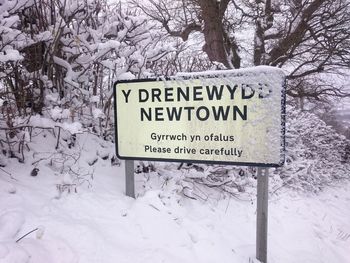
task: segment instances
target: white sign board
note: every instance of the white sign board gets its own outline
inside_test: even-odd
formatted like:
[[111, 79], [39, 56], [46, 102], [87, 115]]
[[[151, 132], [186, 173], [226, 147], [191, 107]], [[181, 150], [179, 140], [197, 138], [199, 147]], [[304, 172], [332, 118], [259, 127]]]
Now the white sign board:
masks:
[[224, 163], [240, 165], [280, 166], [284, 161], [284, 75], [282, 71], [271, 67], [263, 66], [249, 69], [184, 74], [176, 78], [163, 80], [142, 80], [120, 81], [115, 84], [115, 95], [116, 145], [118, 157], [122, 159]]

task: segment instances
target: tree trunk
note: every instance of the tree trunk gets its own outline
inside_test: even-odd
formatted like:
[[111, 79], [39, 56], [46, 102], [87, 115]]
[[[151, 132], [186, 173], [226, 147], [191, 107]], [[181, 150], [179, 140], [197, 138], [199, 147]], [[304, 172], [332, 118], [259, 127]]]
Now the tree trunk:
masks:
[[[223, 16], [227, 6], [227, 2], [225, 1], [218, 2], [214, 0], [198, 0], [201, 10], [201, 15], [204, 22], [204, 28], [203, 32], [205, 40], [205, 44], [203, 47], [203, 51], [205, 51], [211, 61], [215, 61], [220, 62], [229, 68], [240, 68], [240, 60], [238, 55], [229, 41], [224, 30], [223, 20]], [[231, 61], [231, 56], [237, 60], [235, 61]], [[234, 55], [229, 53], [233, 51]]]

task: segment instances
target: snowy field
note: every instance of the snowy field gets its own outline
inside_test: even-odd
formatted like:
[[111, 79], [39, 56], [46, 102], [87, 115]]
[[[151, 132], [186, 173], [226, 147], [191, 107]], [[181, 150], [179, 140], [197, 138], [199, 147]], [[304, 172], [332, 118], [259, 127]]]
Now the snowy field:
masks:
[[[58, 157], [47, 159], [43, 157], [50, 145], [30, 146], [36, 148], [36, 154], [27, 157], [25, 165], [12, 158], [0, 172], [0, 263], [7, 263], [146, 263], [178, 263], [255, 262], [255, 235], [256, 201], [254, 195], [246, 195], [239, 199], [225, 197], [221, 195], [213, 196], [206, 202], [188, 199], [178, 194], [177, 178], [181, 175], [180, 171], [170, 171], [165, 180], [153, 174], [146, 176], [140, 174], [136, 177], [139, 195], [136, 200], [124, 196], [124, 162], [119, 166], [111, 166], [110, 160], [102, 157], [113, 155], [114, 151], [113, 144], [101, 144], [90, 139], [81, 140], [80, 165], [90, 177], [78, 181], [67, 174], [59, 172]], [[300, 193], [284, 188], [270, 194], [269, 207], [268, 262], [299, 263], [350, 263], [350, 182], [344, 182], [336, 186], [328, 187], [318, 195]], [[30, 176], [33, 161], [42, 160], [36, 164], [40, 170], [36, 177]], [[37, 230], [22, 238], [26, 234], [35, 228]], [[58, 184], [62, 187], [60, 192], [56, 189]], [[147, 189], [142, 188], [147, 180]], [[271, 188], [274, 180], [270, 178]], [[65, 184], [72, 187], [62, 188]], [[73, 186], [79, 181], [80, 186]]]

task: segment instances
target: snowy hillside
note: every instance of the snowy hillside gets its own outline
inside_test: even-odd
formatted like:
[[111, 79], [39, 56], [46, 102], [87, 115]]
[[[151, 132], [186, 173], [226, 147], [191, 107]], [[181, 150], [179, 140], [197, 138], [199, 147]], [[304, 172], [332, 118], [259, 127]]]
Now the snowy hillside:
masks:
[[[196, 262], [200, 263], [213, 262], [255, 262], [255, 230], [256, 208], [255, 189], [251, 188], [235, 198], [213, 191], [208, 196], [207, 201], [193, 200], [179, 194], [179, 178], [190, 171], [166, 171], [165, 165], [160, 176], [156, 173], [140, 174], [136, 176], [138, 196], [136, 200], [124, 196], [124, 162], [119, 166], [112, 166], [110, 159], [114, 152], [114, 145], [85, 135], [79, 139], [80, 158], [71, 166], [73, 171], [77, 166], [87, 176], [78, 179], [68, 172], [59, 173], [65, 165], [58, 156], [48, 159], [43, 156], [51, 156], [46, 151], [50, 145], [31, 145], [35, 150], [35, 156], [27, 156], [25, 164], [19, 164], [16, 159], [10, 159], [0, 174], [0, 263], [113, 263]], [[349, 251], [350, 245], [350, 186], [348, 182], [336, 187], [329, 187], [318, 195], [296, 192], [284, 187], [274, 192], [275, 178], [271, 176], [270, 181], [268, 252], [269, 262], [315, 262], [350, 263]], [[36, 164], [39, 169], [37, 176], [31, 176], [32, 163], [39, 160]], [[74, 152], [66, 151], [60, 156], [68, 156]], [[26, 236], [29, 231], [38, 229]], [[67, 165], [69, 160], [65, 159]]]

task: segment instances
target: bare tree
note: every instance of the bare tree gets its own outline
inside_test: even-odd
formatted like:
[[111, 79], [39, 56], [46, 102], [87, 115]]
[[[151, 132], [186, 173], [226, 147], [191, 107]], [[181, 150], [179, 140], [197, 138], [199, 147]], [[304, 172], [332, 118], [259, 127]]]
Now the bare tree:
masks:
[[[315, 85], [313, 90], [305, 83], [315, 82], [316, 76], [320, 73], [339, 73], [340, 69], [349, 68], [350, 62], [350, 2], [342, 0], [225, 0], [218, 1], [214, 0], [150, 0], [146, 3], [135, 0], [131, 2], [153, 19], [159, 22], [169, 35], [173, 37], [179, 37], [186, 42], [194, 32], [202, 33], [204, 42], [202, 49], [207, 55], [210, 61], [220, 62], [228, 68], [238, 68], [243, 65], [267, 65], [285, 68], [288, 73], [287, 79], [291, 80], [288, 90], [288, 94], [294, 97], [309, 97], [315, 100], [329, 96], [348, 96], [338, 87], [334, 89], [328, 85]], [[241, 35], [253, 34], [252, 41], [242, 40]], [[248, 52], [248, 56], [243, 56], [243, 50]]]
[[199, 32], [203, 34], [205, 41], [203, 48], [210, 60], [222, 63], [228, 68], [239, 68], [241, 64], [241, 59], [239, 55], [238, 45], [233, 35], [228, 33], [226, 21], [226, 13], [230, 0], [215, 1], [213, 0], [181, 0], [177, 1], [165, 0], [158, 0], [160, 1], [150, 0], [148, 3], [132, 0], [133, 5], [142, 9], [144, 13], [160, 23], [170, 36], [179, 37], [184, 41], [188, 40], [191, 33], [195, 32]]

